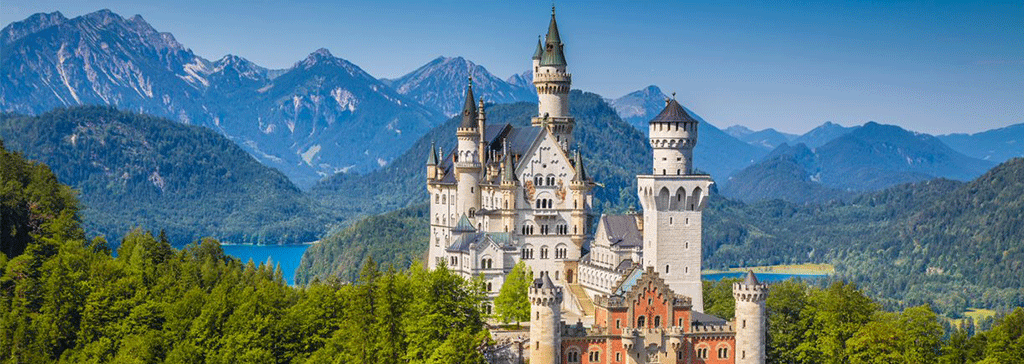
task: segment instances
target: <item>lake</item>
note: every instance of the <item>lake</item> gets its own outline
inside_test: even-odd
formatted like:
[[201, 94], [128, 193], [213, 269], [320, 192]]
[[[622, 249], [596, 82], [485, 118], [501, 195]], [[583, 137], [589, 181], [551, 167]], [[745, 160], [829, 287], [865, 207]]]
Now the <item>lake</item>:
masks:
[[309, 244], [301, 245], [222, 245], [222, 248], [227, 255], [240, 259], [244, 265], [251, 259], [255, 264], [264, 263], [270, 260], [275, 266], [280, 264], [284, 277], [289, 285], [294, 285], [295, 272], [299, 265], [302, 256], [305, 250], [309, 248]]
[[[760, 282], [778, 282], [787, 280], [791, 278], [796, 278], [808, 280], [827, 277], [827, 274], [796, 274], [774, 273], [754, 273]], [[720, 280], [724, 278], [743, 278], [747, 272], [727, 272], [725, 273], [718, 273], [702, 274], [702, 280]]]

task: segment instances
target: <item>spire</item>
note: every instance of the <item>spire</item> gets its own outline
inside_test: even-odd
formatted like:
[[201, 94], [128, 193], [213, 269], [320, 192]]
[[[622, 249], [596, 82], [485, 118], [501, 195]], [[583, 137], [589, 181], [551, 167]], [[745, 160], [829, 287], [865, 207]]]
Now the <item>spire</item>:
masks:
[[699, 122], [696, 120], [674, 99], [667, 99], [665, 108], [653, 119], [649, 123], [666, 122], [688, 122], [695, 123]]
[[563, 53], [563, 47], [558, 30], [555, 15], [554, 6], [552, 6], [552, 14], [547, 35], [545, 41], [543, 54], [540, 63], [541, 66], [564, 66], [567, 64]]
[[428, 152], [427, 165], [430, 166], [436, 166], [438, 163], [438, 158], [435, 147], [435, 144], [432, 140], [431, 144], [430, 149]]
[[759, 283], [755, 275], [752, 271], [753, 270], [748, 270], [744, 280], [744, 284], [749, 286], [758, 285]]
[[542, 273], [542, 278], [541, 276], [542, 281], [540, 289], [551, 289], [555, 288], [555, 287], [552, 281], [547, 273]]
[[538, 38], [536, 50], [532, 58], [534, 60], [540, 60], [542, 57], [544, 50], [544, 48], [541, 41], [541, 36], [538, 35]]
[[466, 128], [477, 129], [477, 112], [474, 100], [472, 78], [470, 75], [466, 93], [466, 99], [462, 115], [462, 122], [459, 128]]
[[507, 138], [504, 143], [503, 149], [504, 159], [504, 164], [502, 168], [502, 184], [507, 182], [512, 183], [516, 181], [515, 173], [514, 169], [513, 158], [510, 152], [509, 153]]
[[574, 181], [579, 182], [586, 181], [587, 179], [586, 173], [583, 166], [583, 162], [581, 153], [577, 150], [574, 154], [574, 162], [577, 172], [576, 177], [575, 175]]

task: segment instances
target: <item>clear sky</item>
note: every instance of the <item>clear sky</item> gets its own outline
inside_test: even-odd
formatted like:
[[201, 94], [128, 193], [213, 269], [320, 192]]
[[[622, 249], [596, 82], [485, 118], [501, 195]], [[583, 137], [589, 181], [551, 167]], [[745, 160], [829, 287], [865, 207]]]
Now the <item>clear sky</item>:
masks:
[[[740, 123], [754, 129], [773, 127], [785, 132], [802, 133], [827, 120], [848, 126], [876, 121], [928, 133], [973, 132], [1024, 122], [1024, 1], [949, 2], [945, 1], [856, 1], [827, 3], [814, 1], [689, 2], [669, 1], [559, 1], [557, 5], [558, 21], [575, 87], [615, 98], [653, 83], [720, 128]], [[488, 0], [466, 1], [434, 0], [322, 1], [204, 0], [4, 0], [0, 5], [0, 22], [5, 26], [37, 12], [61, 11], [68, 18], [107, 8], [125, 17], [140, 14], [158, 30], [172, 33], [180, 42], [205, 58], [217, 59], [226, 54], [236, 54], [269, 68], [287, 68], [321, 46], [378, 77], [393, 78], [409, 72], [438, 56], [463, 56], [502, 78], [527, 70], [537, 36], [547, 31], [550, 1]]]

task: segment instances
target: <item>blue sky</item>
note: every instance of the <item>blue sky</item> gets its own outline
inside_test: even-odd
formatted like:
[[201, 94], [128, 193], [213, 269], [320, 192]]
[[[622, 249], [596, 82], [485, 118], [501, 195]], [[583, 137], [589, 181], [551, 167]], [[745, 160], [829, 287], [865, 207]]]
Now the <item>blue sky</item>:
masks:
[[[827, 120], [852, 126], [873, 120], [927, 133], [973, 132], [1024, 122], [1024, 1], [988, 2], [905, 1], [891, 2], [838, 2], [774, 1], [766, 2], [590, 1], [557, 1], [558, 19], [575, 87], [614, 98], [653, 83], [720, 128], [739, 123], [755, 129], [770, 127], [799, 134]], [[173, 33], [177, 40], [208, 60], [235, 53], [268, 68], [286, 68], [322, 46], [378, 77], [396, 78], [439, 56], [463, 56], [503, 78], [528, 69], [536, 37], [546, 31], [550, 1], [451, 0], [311, 1], [229, 1], [121, 0], [93, 1], [3, 0], [0, 21], [4, 26], [36, 12], [60, 11], [69, 18], [107, 7], [125, 17], [140, 14], [158, 30]]]

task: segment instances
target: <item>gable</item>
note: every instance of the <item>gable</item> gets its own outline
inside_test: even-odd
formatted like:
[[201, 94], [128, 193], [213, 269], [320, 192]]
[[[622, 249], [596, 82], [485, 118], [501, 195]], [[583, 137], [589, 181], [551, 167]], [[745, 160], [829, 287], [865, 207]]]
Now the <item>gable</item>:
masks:
[[535, 175], [554, 176], [559, 180], [569, 181], [575, 177], [576, 173], [568, 155], [563, 151], [552, 134], [546, 130], [542, 129], [527, 150], [522, 155], [516, 167], [516, 176], [525, 183], [533, 181]]

